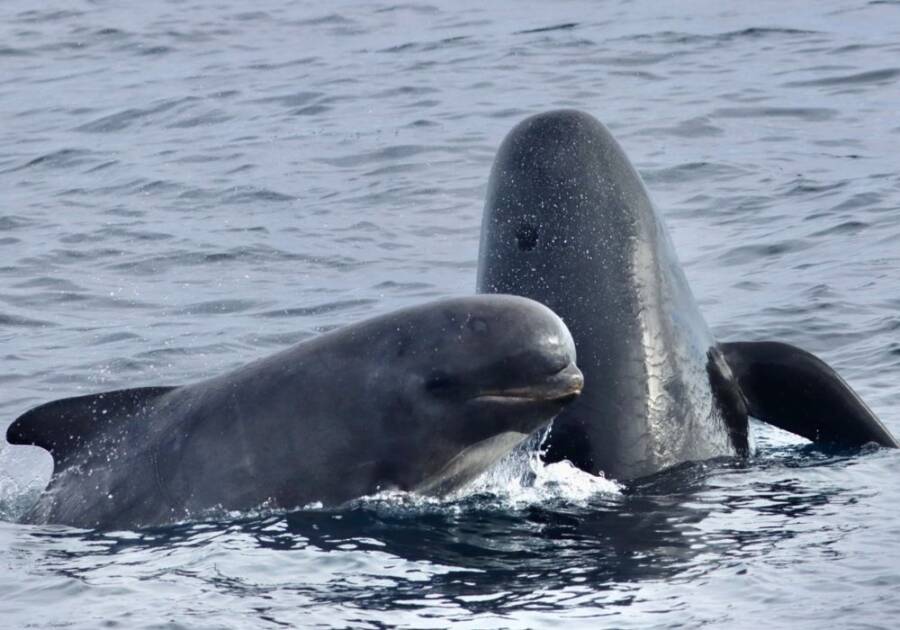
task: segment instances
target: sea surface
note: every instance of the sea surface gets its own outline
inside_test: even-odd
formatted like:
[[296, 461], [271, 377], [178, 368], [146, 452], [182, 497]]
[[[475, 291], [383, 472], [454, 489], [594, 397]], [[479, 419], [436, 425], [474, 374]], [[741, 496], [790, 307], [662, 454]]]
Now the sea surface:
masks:
[[[164, 0], [150, 3], [3, 0], [0, 17], [0, 430], [24, 411], [47, 400], [116, 388], [184, 383], [215, 375], [335, 327], [425, 300], [473, 293], [483, 196], [494, 151], [509, 128], [527, 115], [562, 106], [585, 109], [607, 124], [636, 164], [665, 220], [705, 317], [720, 340], [778, 339], [812, 350], [836, 368], [897, 435], [900, 430], [900, 5], [892, 0], [807, 2], [611, 1], [406, 3]], [[99, 532], [15, 523], [50, 478], [51, 458], [39, 449], [0, 444], [0, 628], [725, 628], [897, 628], [900, 609], [900, 452], [874, 449], [836, 453], [754, 423], [756, 449], [751, 459], [694, 463], [626, 487], [567, 468], [520, 460], [505, 463], [473, 488], [444, 502], [388, 495], [338, 509], [253, 514], [130, 532]]]

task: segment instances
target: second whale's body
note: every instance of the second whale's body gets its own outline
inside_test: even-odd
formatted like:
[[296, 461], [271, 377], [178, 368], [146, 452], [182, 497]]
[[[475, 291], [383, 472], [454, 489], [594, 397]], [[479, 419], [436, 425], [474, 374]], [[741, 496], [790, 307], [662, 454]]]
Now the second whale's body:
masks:
[[585, 394], [554, 421], [546, 453], [550, 460], [568, 459], [582, 469], [620, 479], [637, 478], [685, 461], [747, 452], [748, 414], [808, 438], [852, 446], [870, 442], [897, 447], [897, 442], [862, 401], [831, 368], [811, 354], [787, 344], [772, 342], [717, 343], [698, 309], [666, 231], [636, 170], [607, 129], [594, 118], [580, 111], [562, 110], [533, 116], [516, 126], [503, 141], [494, 163], [484, 211], [477, 282], [478, 292], [518, 294], [543, 302], [561, 316], [573, 334], [585, 380]]

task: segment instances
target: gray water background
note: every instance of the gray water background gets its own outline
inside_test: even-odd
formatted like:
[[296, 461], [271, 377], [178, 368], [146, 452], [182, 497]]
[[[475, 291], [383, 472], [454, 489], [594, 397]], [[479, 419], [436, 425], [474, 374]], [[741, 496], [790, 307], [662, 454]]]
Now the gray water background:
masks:
[[[838, 369], [893, 431], [900, 434], [900, 115], [900, 5], [896, 2], [463, 2], [426, 4], [198, 1], [132, 3], [4, 1], [0, 9], [0, 428], [41, 401], [107, 389], [188, 382], [216, 374], [333, 327], [424, 300], [473, 292], [483, 194], [493, 154], [506, 131], [528, 114], [558, 107], [583, 108], [607, 123], [638, 167], [666, 221], [704, 315], [720, 340], [781, 339], [814, 351]], [[900, 611], [897, 452], [827, 453], [756, 425], [758, 452], [748, 463], [723, 461], [685, 467], [644, 483], [633, 494], [599, 495], [585, 503], [557, 496], [515, 508], [483, 495], [439, 506], [370, 502], [343, 511], [247, 516], [229, 521], [107, 534], [13, 523], [49, 477], [50, 458], [36, 449], [0, 448], [0, 628], [52, 627], [204, 628], [343, 627], [894, 628]]]

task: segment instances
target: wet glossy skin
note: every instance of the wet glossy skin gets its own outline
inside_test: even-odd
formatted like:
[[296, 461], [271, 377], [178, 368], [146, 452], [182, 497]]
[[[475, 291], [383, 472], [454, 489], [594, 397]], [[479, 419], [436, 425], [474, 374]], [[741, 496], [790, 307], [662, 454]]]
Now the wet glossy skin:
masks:
[[[585, 394], [555, 420], [550, 437], [548, 459], [568, 459], [583, 469], [620, 479], [636, 478], [684, 461], [734, 453], [746, 446], [746, 410], [734, 407], [737, 398], [726, 395], [733, 382], [693, 298], [666, 233], [639, 176], [614, 138], [597, 120], [584, 113], [566, 110], [530, 117], [514, 128], [502, 143], [493, 166], [484, 210], [477, 287], [481, 293], [509, 293], [526, 296], [548, 305], [562, 317], [572, 332], [585, 378]], [[713, 393], [724, 387], [726, 396]]]
[[7, 433], [11, 443], [42, 445], [54, 454], [55, 476], [28, 520], [91, 527], [132, 527], [195, 518], [208, 509], [246, 510], [262, 505], [290, 508], [314, 502], [334, 504], [389, 488], [440, 494], [466, 483], [547, 422], [579, 394], [583, 382], [571, 336], [560, 318], [539, 303], [513, 296], [471, 296], [428, 303], [341, 328], [220, 377], [183, 387], [125, 391], [58, 401], [34, 409], [15, 421]]

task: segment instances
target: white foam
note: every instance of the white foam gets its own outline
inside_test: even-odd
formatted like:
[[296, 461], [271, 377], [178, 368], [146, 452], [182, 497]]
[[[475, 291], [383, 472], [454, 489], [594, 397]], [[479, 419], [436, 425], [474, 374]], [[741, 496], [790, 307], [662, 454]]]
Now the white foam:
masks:
[[[531, 438], [471, 483], [445, 496], [436, 497], [395, 490], [383, 491], [351, 502], [383, 510], [416, 513], [435, 510], [456, 512], [474, 508], [481, 509], [521, 510], [536, 505], [585, 507], [597, 497], [621, 494], [621, 486], [614, 481], [582, 471], [568, 461], [546, 464], [542, 462], [540, 448], [546, 436], [540, 435]], [[308, 510], [319, 506], [306, 506]]]
[[469, 485], [453, 494], [452, 498], [459, 499], [474, 495], [488, 495], [493, 497], [502, 505], [517, 509], [533, 505], [548, 503], [562, 503], [583, 506], [600, 495], [616, 495], [621, 493], [621, 486], [614, 481], [582, 471], [566, 460], [548, 464], [541, 461], [541, 446], [546, 437], [546, 433], [530, 439]]

